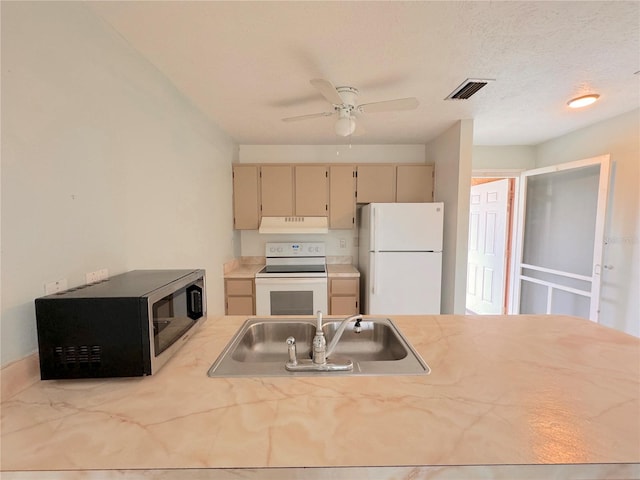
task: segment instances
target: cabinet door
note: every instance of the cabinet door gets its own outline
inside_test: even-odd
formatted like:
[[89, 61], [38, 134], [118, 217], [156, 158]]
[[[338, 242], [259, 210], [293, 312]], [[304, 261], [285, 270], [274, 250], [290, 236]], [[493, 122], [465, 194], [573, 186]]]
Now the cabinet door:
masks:
[[329, 279], [329, 292], [330, 314], [335, 315], [350, 315], [359, 313], [359, 277], [354, 278], [333, 278]]
[[341, 296], [337, 297], [331, 297], [330, 304], [330, 314], [335, 315], [351, 315], [359, 313], [358, 301], [357, 297], [349, 296]]
[[253, 296], [253, 279], [226, 279], [225, 282], [226, 288], [226, 292], [227, 296]]
[[397, 171], [396, 194], [396, 201], [401, 203], [418, 202], [433, 202], [433, 165], [397, 165]]
[[227, 315], [254, 315], [253, 302], [253, 297], [227, 297]]
[[342, 165], [336, 166], [333, 165], [329, 167], [329, 186], [330, 190], [329, 199], [329, 228], [334, 229], [352, 229], [355, 225], [355, 216], [356, 208], [354, 167]]
[[233, 197], [234, 229], [257, 229], [259, 225], [259, 172], [257, 166], [247, 165], [233, 165]]
[[235, 279], [225, 279], [225, 293], [226, 315], [255, 315], [255, 310], [254, 279], [244, 278], [237, 278]]
[[262, 165], [261, 170], [261, 212], [262, 216], [293, 216], [293, 196], [292, 167], [289, 165]]
[[330, 293], [333, 297], [333, 295], [345, 295], [358, 296], [359, 290], [359, 278], [336, 278], [329, 281], [331, 282], [330, 289]]
[[396, 185], [395, 172], [395, 165], [357, 165], [357, 203], [366, 203], [379, 202], [390, 203], [395, 202], [395, 189]]
[[295, 166], [295, 215], [300, 216], [326, 216], [328, 208], [328, 175], [326, 166], [298, 166]]

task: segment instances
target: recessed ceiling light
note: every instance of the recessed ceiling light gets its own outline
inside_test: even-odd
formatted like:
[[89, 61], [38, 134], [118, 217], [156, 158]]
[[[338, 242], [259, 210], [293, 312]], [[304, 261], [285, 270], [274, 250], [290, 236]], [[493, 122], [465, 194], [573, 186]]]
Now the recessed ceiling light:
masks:
[[586, 95], [572, 99], [566, 104], [571, 108], [581, 108], [592, 104], [598, 100], [599, 96], [598, 94], [590, 94]]

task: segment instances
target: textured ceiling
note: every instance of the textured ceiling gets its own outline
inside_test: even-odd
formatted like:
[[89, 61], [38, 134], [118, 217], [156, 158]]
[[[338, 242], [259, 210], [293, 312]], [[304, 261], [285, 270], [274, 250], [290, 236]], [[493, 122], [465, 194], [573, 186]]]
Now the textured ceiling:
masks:
[[[332, 144], [346, 141], [333, 133], [334, 118], [319, 118], [293, 123], [282, 123], [281, 118], [320, 112], [332, 108], [308, 82], [314, 78], [326, 78], [336, 86], [347, 85], [360, 89], [359, 104], [413, 96], [421, 103], [415, 111], [365, 114], [358, 120], [367, 133], [350, 139], [355, 144], [420, 144], [429, 141], [460, 119], [474, 118], [474, 142], [478, 145], [532, 145], [640, 106], [640, 46], [640, 2], [490, 2], [90, 2], [89, 6], [174, 83], [199, 108], [240, 144]], [[445, 97], [468, 77], [496, 79], [467, 101], [444, 101]], [[594, 91], [602, 95], [599, 103], [576, 112], [565, 107], [570, 98]]]

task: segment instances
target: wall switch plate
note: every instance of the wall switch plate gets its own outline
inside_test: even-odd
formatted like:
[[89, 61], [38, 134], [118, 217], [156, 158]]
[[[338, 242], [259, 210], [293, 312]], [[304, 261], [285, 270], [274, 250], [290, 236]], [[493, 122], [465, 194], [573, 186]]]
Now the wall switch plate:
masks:
[[63, 291], [68, 288], [67, 283], [67, 279], [61, 279], [56, 281], [47, 283], [44, 285], [45, 295], [49, 295]]
[[96, 283], [104, 280], [108, 278], [108, 269], [103, 269], [92, 272], [86, 273], [85, 278], [86, 278], [86, 282], [87, 284]]

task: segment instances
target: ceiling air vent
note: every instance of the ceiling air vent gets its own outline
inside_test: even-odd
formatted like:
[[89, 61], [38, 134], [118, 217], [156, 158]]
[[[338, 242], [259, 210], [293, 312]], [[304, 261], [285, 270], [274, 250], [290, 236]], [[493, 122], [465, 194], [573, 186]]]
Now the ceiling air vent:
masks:
[[490, 82], [495, 81], [492, 79], [467, 79], [450, 94], [444, 100], [464, 100], [468, 99], [486, 85]]

